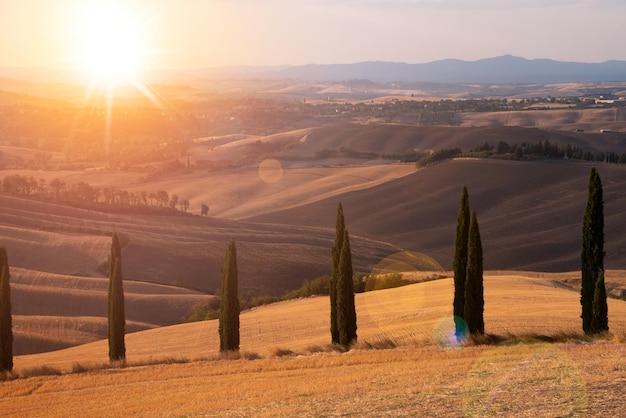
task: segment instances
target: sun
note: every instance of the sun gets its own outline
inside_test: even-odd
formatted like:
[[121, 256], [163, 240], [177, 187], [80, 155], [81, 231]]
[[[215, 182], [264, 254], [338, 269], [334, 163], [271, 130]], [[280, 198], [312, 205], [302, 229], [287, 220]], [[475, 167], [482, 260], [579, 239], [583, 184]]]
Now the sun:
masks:
[[120, 3], [103, 1], [96, 2], [92, 1], [84, 3], [82, 8], [77, 11], [76, 20], [73, 30], [74, 47], [73, 60], [78, 68], [92, 85], [98, 85], [115, 86], [125, 84], [136, 84], [140, 77], [149, 56], [146, 25]]
[[69, 28], [72, 50], [68, 53], [70, 62], [77, 72], [77, 82], [85, 84], [86, 89], [83, 103], [89, 108], [98, 108], [104, 105], [105, 129], [103, 143], [105, 154], [109, 155], [111, 143], [111, 134], [116, 97], [133, 97], [136, 92], [150, 100], [156, 107], [164, 107], [155, 91], [145, 81], [143, 72], [155, 50], [149, 47], [149, 30], [160, 14], [142, 17], [127, 7], [134, 2], [109, 0], [80, 0], [74, 10], [74, 20]]

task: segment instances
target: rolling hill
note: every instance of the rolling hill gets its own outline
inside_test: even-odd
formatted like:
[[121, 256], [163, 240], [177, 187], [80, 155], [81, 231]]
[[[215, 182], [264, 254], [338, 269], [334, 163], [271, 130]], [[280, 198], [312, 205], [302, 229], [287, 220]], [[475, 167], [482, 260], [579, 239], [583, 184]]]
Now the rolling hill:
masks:
[[[328, 347], [328, 297], [318, 297], [289, 301], [254, 309], [241, 315], [242, 360], [219, 360], [217, 321], [170, 326], [129, 334], [126, 339], [129, 367], [100, 370], [107, 361], [107, 343], [100, 341], [55, 352], [16, 357], [16, 372], [36, 376], [0, 384], [0, 404], [5, 414], [60, 416], [74, 415], [143, 416], [201, 415], [218, 416], [313, 416], [341, 412], [364, 416], [409, 416], [418, 412], [432, 416], [474, 416], [533, 413], [539, 415], [585, 414], [615, 416], [624, 408], [623, 336], [626, 331], [626, 301], [609, 300], [610, 325], [614, 338], [586, 342], [579, 334], [579, 294], [556, 284], [564, 275], [505, 273], [485, 276], [485, 331], [505, 339], [506, 344], [458, 346], [450, 341], [453, 286], [451, 278], [356, 295], [359, 345], [347, 353], [339, 353]], [[542, 343], [542, 339], [555, 338], [559, 343]]]
[[[477, 211], [484, 248], [485, 269], [513, 269], [541, 271], [569, 271], [579, 268], [582, 213], [586, 200], [588, 174], [592, 164], [548, 161], [520, 162], [461, 159], [442, 163], [390, 182], [364, 190], [351, 192], [303, 206], [249, 218], [248, 221], [319, 226], [333, 213], [336, 200], [342, 200], [348, 228], [359, 236], [374, 237], [394, 244], [406, 250], [427, 253], [447, 268], [451, 267], [452, 251], [460, 191], [464, 184], [468, 186], [471, 207]], [[607, 267], [615, 269], [625, 268], [623, 215], [626, 208], [623, 179], [626, 174], [626, 166], [605, 164], [598, 167], [604, 183]]]
[[[362, 153], [391, 154], [458, 146], [466, 150], [487, 141], [573, 143], [585, 149], [625, 151], [623, 134], [579, 133], [515, 127], [418, 127], [412, 126], [342, 124], [251, 138], [233, 136], [196, 142], [190, 149], [190, 161], [212, 161], [216, 167], [195, 166], [147, 178], [140, 172], [103, 170], [78, 171], [4, 170], [3, 175], [20, 174], [49, 182], [56, 177], [70, 184], [80, 181], [99, 186], [107, 185], [134, 192], [164, 190], [190, 200], [190, 213], [198, 214], [202, 202], [210, 206], [209, 218], [195, 215], [159, 215], [152, 211], [127, 211], [118, 208], [72, 207], [49, 200], [2, 194], [0, 201], [0, 237], [9, 254], [15, 290], [16, 327], [19, 353], [58, 348], [103, 338], [107, 255], [113, 229], [123, 236], [124, 275], [127, 283], [130, 328], [136, 330], [178, 323], [196, 304], [208, 302], [218, 287], [226, 242], [232, 237], [238, 245], [241, 293], [280, 295], [301, 285], [304, 280], [328, 274], [337, 203], [342, 201], [351, 238], [355, 271], [367, 274], [385, 258], [404, 252], [428, 255], [446, 269], [450, 268], [458, 202], [463, 184], [469, 187], [471, 207], [477, 211], [483, 243], [486, 270], [512, 269], [551, 272], [579, 270], [581, 225], [590, 163], [563, 161], [516, 161], [456, 159], [417, 170], [414, 165], [369, 157], [319, 157], [318, 150], [348, 148]], [[604, 185], [607, 269], [626, 269], [623, 217], [626, 210], [624, 165], [597, 163]], [[622, 285], [607, 279], [609, 288]], [[10, 152], [34, 152], [11, 148]], [[220, 169], [218, 162], [231, 162]]]

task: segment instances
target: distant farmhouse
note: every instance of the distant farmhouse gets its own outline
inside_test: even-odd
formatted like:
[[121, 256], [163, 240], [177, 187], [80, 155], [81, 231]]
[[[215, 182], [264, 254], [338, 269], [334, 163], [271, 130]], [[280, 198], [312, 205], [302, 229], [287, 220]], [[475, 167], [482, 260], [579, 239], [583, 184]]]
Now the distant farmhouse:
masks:
[[626, 104], [626, 97], [612, 98], [604, 98], [603, 96], [599, 96], [601, 97], [595, 99], [595, 103], [598, 104]]

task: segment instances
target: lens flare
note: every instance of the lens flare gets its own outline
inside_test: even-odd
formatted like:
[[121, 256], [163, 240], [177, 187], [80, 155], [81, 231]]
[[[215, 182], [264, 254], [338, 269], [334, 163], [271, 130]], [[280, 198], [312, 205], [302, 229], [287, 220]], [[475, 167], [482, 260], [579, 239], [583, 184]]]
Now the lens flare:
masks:
[[445, 317], [436, 322], [433, 328], [433, 339], [439, 348], [445, 351], [456, 351], [466, 346], [469, 339], [469, 333], [467, 324], [463, 319], [457, 316]]
[[[439, 310], [431, 305], [431, 301], [426, 293], [429, 287], [420, 285], [412, 286], [404, 286], [408, 284], [430, 280], [443, 274], [444, 270], [435, 260], [421, 253], [409, 252], [400, 252], [388, 256], [373, 267], [370, 274], [364, 278], [365, 282], [365, 292], [358, 307], [360, 323], [380, 334], [390, 336], [399, 340], [406, 339], [412, 341], [430, 341], [432, 333], [432, 323], [440, 317], [441, 313], [434, 313]], [[414, 327], [399, 329], [398, 323], [414, 322]], [[382, 290], [387, 288], [402, 287], [391, 291]]]
[[530, 347], [526, 345], [497, 347], [488, 351], [476, 361], [467, 378], [464, 394], [464, 416], [471, 417], [498, 416], [576, 416], [588, 406], [584, 380], [575, 362], [567, 356], [565, 352], [549, 344], [538, 344]]
[[259, 177], [263, 182], [272, 184], [278, 182], [282, 179], [284, 170], [280, 161], [272, 158], [268, 158], [261, 162], [258, 167], [258, 173]]

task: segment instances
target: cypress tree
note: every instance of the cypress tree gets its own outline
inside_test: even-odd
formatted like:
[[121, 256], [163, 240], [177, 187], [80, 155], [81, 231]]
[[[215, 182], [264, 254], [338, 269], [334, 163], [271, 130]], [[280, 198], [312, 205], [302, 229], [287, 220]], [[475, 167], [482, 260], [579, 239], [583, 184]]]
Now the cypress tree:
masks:
[[462, 194], [457, 219], [455, 242], [455, 251], [453, 263], [454, 277], [454, 290], [453, 315], [464, 320], [465, 311], [465, 287], [467, 268], [468, 236], [470, 221], [470, 214], [469, 201], [467, 187], [463, 186]]
[[0, 373], [5, 372], [10, 372], [13, 368], [13, 344], [12, 321], [10, 289], [9, 279], [10, 279], [8, 259], [7, 252], [4, 246], [0, 246]]
[[484, 320], [483, 316], [484, 312], [483, 265], [483, 260], [482, 247], [479, 229], [475, 211], [473, 210], [470, 222], [468, 234], [468, 254], [465, 289], [465, 298], [464, 317], [470, 334], [484, 334]]
[[343, 243], [340, 253], [338, 271], [337, 294], [336, 298], [337, 306], [337, 325], [339, 336], [339, 344], [345, 347], [349, 347], [357, 338], [357, 332], [355, 301], [353, 283], [353, 273], [351, 253], [348, 231], [344, 229]]
[[345, 226], [345, 222], [342, 205], [340, 202], [338, 205], [336, 219], [336, 231], [334, 244], [331, 250], [331, 271], [329, 287], [330, 303], [330, 321], [331, 339], [333, 344], [339, 344], [340, 342], [337, 317], [337, 302], [338, 286], [340, 271], [339, 267], [341, 252], [343, 245]]
[[108, 323], [109, 331], [108, 335], [109, 349], [109, 357], [110, 361], [115, 361], [124, 360], [126, 356], [125, 341], [125, 312], [122, 270], [121, 249], [117, 233], [113, 232], [110, 260], [110, 275], [108, 293]]
[[587, 334], [592, 334], [608, 330], [608, 310], [606, 306], [606, 293], [604, 281], [604, 230], [603, 197], [601, 179], [596, 169], [592, 168], [589, 175], [588, 196], [583, 219], [581, 266], [581, 274], [582, 282], [581, 289], [582, 323], [583, 331]]
[[239, 350], [240, 342], [240, 319], [239, 321], [240, 307], [238, 293], [238, 282], [237, 259], [235, 242], [231, 239], [226, 250], [224, 267], [222, 271], [220, 309], [219, 322], [220, 349], [222, 352]]
[[599, 333], [608, 331], [608, 311], [607, 298], [604, 277], [604, 271], [598, 273], [598, 277], [596, 283], [592, 308], [592, 319], [591, 326], [595, 333]]

